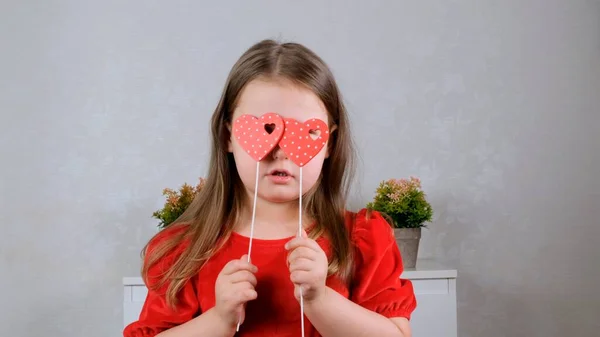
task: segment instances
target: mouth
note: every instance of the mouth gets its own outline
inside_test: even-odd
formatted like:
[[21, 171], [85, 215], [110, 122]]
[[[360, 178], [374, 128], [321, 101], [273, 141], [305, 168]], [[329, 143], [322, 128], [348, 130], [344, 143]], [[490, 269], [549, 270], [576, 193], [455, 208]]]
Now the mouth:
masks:
[[289, 171], [281, 169], [274, 169], [269, 172], [269, 175], [273, 176], [282, 177], [292, 177], [292, 175]]

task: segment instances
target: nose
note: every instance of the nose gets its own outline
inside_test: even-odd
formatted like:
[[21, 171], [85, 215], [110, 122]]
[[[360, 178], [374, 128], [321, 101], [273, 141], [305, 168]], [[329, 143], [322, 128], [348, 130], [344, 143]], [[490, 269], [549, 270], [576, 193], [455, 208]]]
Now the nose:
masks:
[[273, 158], [273, 159], [278, 160], [282, 159], [280, 160], [288, 159], [287, 154], [282, 150], [280, 146], [277, 145], [273, 150], [271, 154]]

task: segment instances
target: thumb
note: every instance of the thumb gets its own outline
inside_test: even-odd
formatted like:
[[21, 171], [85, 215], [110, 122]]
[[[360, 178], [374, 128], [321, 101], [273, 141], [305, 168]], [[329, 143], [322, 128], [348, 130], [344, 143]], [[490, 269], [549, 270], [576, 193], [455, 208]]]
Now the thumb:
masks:
[[294, 287], [294, 292], [295, 298], [299, 301], [300, 299], [306, 291], [306, 286], [296, 284]]
[[248, 254], [245, 254], [239, 259], [245, 261], [250, 261], [250, 258]]
[[303, 227], [302, 230], [302, 236], [303, 238], [307, 238], [308, 237], [307, 233]]
[[238, 323], [241, 325], [245, 320], [245, 308], [243, 304], [237, 308], [236, 312], [238, 319]]

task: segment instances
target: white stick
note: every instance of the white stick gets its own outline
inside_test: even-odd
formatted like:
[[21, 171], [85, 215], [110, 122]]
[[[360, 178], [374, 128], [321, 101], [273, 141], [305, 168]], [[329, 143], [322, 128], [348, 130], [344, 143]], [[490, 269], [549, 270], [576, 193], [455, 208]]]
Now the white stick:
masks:
[[[301, 237], [303, 228], [302, 223], [302, 215], [303, 211], [302, 207], [303, 183], [302, 185], [303, 177], [303, 169], [301, 165], [300, 169], [299, 198], [299, 223], [298, 236]], [[303, 299], [302, 288], [300, 288], [300, 296], [301, 318], [301, 336], [304, 337], [304, 312]]]
[[302, 198], [303, 194], [302, 192], [303, 186], [302, 182], [303, 178], [303, 171], [302, 167], [300, 167], [299, 196], [299, 221], [298, 236], [301, 237], [302, 235], [302, 213], [303, 215], [302, 208]]
[[259, 176], [259, 166], [260, 162], [257, 162], [256, 168], [255, 189], [254, 194], [253, 207], [251, 223], [251, 228], [249, 244], [248, 253], [248, 262], [250, 262], [250, 258], [252, 246], [254, 230], [255, 222], [256, 207], [257, 199], [258, 184]]
[[[253, 208], [251, 222], [251, 227], [248, 252], [248, 257], [247, 261], [250, 262], [250, 258], [252, 247], [253, 236], [254, 232], [255, 218], [256, 210], [257, 194], [258, 188], [259, 170], [259, 166], [260, 162], [258, 161], [257, 160], [256, 170], [255, 187], [253, 204]], [[238, 332], [239, 332], [239, 328], [241, 324], [241, 318], [237, 325], [236, 330]]]

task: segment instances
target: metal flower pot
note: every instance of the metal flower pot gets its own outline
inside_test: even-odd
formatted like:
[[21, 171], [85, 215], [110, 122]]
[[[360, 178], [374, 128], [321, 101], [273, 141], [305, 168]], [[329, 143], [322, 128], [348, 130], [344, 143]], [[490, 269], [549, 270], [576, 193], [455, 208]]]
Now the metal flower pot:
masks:
[[417, 259], [418, 251], [421, 235], [421, 227], [417, 228], [394, 228], [395, 239], [401, 254], [404, 268], [415, 268]]

